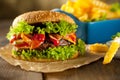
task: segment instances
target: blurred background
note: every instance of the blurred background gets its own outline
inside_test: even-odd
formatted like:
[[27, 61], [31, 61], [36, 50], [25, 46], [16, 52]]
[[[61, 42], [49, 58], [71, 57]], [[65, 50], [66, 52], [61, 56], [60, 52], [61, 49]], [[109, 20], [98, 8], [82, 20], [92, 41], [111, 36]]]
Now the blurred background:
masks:
[[66, 2], [68, 0], [0, 0], [0, 20], [3, 19], [1, 20], [6, 19], [12, 19], [16, 17], [18, 15], [25, 12], [39, 10], [50, 10], [56, 8], [60, 8], [62, 4]]
[[[68, 0], [0, 0], [0, 20], [8, 19], [12, 19], [19, 15], [19, 14], [30, 11], [39, 10], [50, 10], [56, 8], [60, 8], [62, 4], [63, 4]], [[102, 0], [106, 2], [107, 1], [108, 3], [112, 3], [114, 1], [114, 2], [119, 1], [120, 1], [120, 0], [104, 0]]]

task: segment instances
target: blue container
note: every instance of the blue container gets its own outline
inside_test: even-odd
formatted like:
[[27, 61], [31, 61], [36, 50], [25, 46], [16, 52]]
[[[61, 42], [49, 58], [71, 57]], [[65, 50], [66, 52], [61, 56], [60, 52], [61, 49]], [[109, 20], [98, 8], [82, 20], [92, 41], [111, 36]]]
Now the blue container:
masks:
[[101, 21], [95, 22], [83, 22], [79, 21], [76, 17], [71, 14], [66, 12], [59, 9], [53, 9], [53, 11], [60, 12], [66, 14], [72, 18], [78, 26], [78, 29], [76, 33], [78, 38], [79, 38], [83, 39], [86, 43], [86, 44], [101, 43], [105, 43], [110, 40], [111, 40], [112, 35], [117, 34], [115, 33], [120, 32], [120, 19], [108, 20]]
[[96, 22], [92, 22], [88, 23], [87, 27], [88, 25], [87, 38], [87, 43], [96, 43], [96, 42], [100, 43], [104, 43], [110, 40], [111, 40], [112, 35], [117, 34], [115, 33], [120, 32], [120, 19], [115, 19], [113, 20], [108, 20]]

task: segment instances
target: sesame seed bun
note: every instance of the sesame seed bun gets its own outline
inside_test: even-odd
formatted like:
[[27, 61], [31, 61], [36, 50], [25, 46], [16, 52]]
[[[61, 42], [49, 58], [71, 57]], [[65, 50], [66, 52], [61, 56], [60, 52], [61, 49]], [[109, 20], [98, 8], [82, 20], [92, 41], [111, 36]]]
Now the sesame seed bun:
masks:
[[53, 22], [57, 22], [63, 19], [64, 20], [70, 23], [74, 23], [73, 19], [66, 15], [62, 13], [50, 11], [31, 11], [33, 12], [29, 12], [22, 14], [15, 18], [12, 24], [12, 26], [15, 26], [18, 22], [23, 21], [27, 22], [28, 24], [32, 24], [37, 23], [49, 21]]

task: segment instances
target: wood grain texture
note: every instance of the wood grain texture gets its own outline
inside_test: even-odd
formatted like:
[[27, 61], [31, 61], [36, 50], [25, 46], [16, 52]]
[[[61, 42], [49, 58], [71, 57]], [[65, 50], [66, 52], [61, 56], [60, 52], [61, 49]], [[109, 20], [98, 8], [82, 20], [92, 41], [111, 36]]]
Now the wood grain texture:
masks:
[[28, 72], [23, 70], [19, 67], [18, 66], [16, 67], [9, 64], [7, 62], [0, 58], [0, 80], [42, 80], [42, 74], [41, 73], [29, 72], [31, 71]]
[[56, 73], [52, 73], [44, 74], [45, 79], [48, 80], [120, 80], [120, 75], [119, 77], [120, 73], [120, 68], [119, 63], [120, 65], [120, 60], [118, 59], [114, 59], [111, 63], [107, 65], [103, 65], [102, 62], [103, 59], [99, 59], [101, 60], [92, 63], [88, 65], [80, 67], [81, 68], [67, 70], [67, 71]]

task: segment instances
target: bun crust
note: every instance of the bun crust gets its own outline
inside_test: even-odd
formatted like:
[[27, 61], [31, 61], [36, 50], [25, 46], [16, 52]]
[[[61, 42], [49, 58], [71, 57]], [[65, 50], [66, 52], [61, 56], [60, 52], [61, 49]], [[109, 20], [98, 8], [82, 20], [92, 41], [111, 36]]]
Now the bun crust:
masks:
[[49, 21], [56, 22], [61, 21], [59, 20], [63, 19], [68, 22], [70, 23], [74, 23], [73, 19], [66, 15], [62, 13], [50, 11], [31, 11], [33, 12], [29, 12], [22, 14], [15, 18], [12, 24], [12, 26], [15, 26], [18, 22], [22, 21], [26, 21], [28, 24], [32, 24], [37, 23]]
[[[41, 59], [33, 58], [27, 61], [35, 62], [51, 62], [55, 61], [59, 61], [61, 60], [48, 59]], [[25, 60], [26, 61], [23, 57], [22, 59], [22, 56], [16, 56], [12, 54], [12, 57], [19, 60]], [[77, 53], [76, 53], [69, 59], [74, 59], [78, 57], [79, 55], [78, 51]]]

